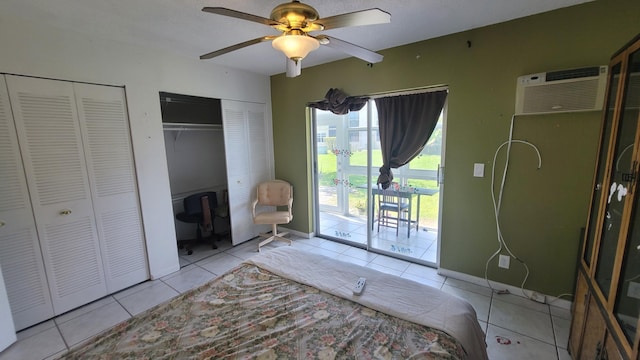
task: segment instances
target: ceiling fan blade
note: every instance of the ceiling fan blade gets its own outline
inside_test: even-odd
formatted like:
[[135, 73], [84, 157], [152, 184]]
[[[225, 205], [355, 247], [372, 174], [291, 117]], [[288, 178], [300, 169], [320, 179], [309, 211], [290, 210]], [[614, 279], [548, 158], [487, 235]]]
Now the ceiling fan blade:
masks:
[[315, 37], [321, 44], [343, 52], [353, 56], [361, 59], [370, 63], [375, 63], [379, 62], [383, 60], [383, 56], [375, 52], [342, 40], [324, 35], [320, 35]]
[[371, 9], [353, 12], [319, 19], [313, 22], [315, 24], [319, 24], [326, 30], [338, 28], [342, 27], [370, 25], [388, 23], [391, 21], [391, 14], [377, 8]]
[[220, 7], [205, 7], [201, 10], [209, 13], [216, 14], [231, 17], [254, 22], [262, 24], [269, 26], [273, 26], [286, 25], [274, 20], [267, 18], [238, 11], [226, 8]]
[[218, 50], [200, 56], [201, 60], [209, 59], [231, 52], [245, 47], [263, 42], [272, 40], [278, 36], [265, 36], [240, 43]]

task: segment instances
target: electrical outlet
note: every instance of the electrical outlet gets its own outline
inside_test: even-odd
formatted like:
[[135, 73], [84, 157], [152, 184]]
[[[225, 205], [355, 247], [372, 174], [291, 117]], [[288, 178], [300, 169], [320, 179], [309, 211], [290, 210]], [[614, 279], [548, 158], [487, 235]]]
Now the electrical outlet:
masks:
[[546, 303], [546, 296], [540, 294], [536, 292], [532, 292], [530, 298], [532, 300], [543, 304]]
[[510, 263], [510, 257], [507, 255], [500, 255], [499, 257], [499, 261], [498, 265], [500, 268], [509, 269]]

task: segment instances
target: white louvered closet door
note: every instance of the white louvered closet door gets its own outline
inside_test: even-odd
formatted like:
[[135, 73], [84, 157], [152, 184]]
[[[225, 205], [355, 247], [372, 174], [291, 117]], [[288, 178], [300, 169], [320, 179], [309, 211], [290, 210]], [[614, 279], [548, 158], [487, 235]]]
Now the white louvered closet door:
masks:
[[22, 329], [48, 319], [54, 315], [52, 303], [48, 287], [38, 238], [19, 148], [4, 76], [0, 76], [0, 264], [3, 270], [3, 275], [16, 330]]
[[14, 76], [6, 76], [20, 147], [22, 154], [47, 276], [55, 314], [59, 314], [99, 298], [107, 294], [92, 204], [72, 83], [42, 79]]
[[[264, 130], [265, 112], [263, 104], [248, 103], [236, 101], [222, 100], [224, 138], [228, 187], [232, 242], [236, 245], [251, 239], [267, 229], [264, 225], [258, 226], [254, 224], [251, 211], [251, 205], [255, 197], [256, 187], [263, 175], [254, 175], [262, 172], [263, 163], [261, 162], [265, 155], [264, 151], [260, 153], [254, 150], [253, 141], [262, 142], [266, 132], [257, 133], [253, 130], [257, 128], [251, 122], [261, 122]], [[251, 117], [248, 112], [252, 112]]]
[[146, 250], [139, 205], [134, 163], [130, 138], [127, 110], [123, 88], [74, 83], [74, 87], [88, 169], [92, 198], [108, 292], [112, 293], [149, 279]]
[[250, 106], [247, 113], [248, 117], [249, 139], [250, 158], [252, 171], [252, 182], [256, 185], [262, 182], [270, 180], [274, 178], [273, 169], [273, 164], [271, 145], [270, 137], [271, 131], [267, 128], [265, 112], [265, 106], [260, 104], [249, 104]]
[[[255, 198], [258, 184], [265, 181], [272, 180], [274, 176], [272, 153], [270, 137], [271, 131], [267, 131], [265, 108], [264, 104], [246, 103], [247, 129], [247, 141], [249, 153], [251, 185], [252, 183], [250, 205]], [[254, 225], [254, 229], [255, 235], [271, 231], [271, 225]]]

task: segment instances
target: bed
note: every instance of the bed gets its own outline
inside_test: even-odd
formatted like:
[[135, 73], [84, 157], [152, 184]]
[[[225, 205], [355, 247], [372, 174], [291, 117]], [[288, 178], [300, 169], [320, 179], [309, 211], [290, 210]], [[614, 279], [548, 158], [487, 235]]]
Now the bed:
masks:
[[[465, 301], [434, 288], [381, 272], [297, 249], [293, 246], [279, 248], [258, 254], [214, 280], [127, 320], [62, 355], [60, 359], [350, 359], [488, 359], [483, 334], [473, 308]], [[353, 284], [361, 277], [367, 278], [364, 290], [358, 297], [352, 293]]]

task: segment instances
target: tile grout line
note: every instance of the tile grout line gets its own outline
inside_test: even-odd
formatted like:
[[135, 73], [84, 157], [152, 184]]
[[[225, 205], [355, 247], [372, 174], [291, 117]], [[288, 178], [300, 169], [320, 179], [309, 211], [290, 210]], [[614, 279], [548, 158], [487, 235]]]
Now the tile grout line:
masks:
[[[71, 348], [68, 343], [66, 338], [64, 336], [57, 322], [55, 320], [54, 322], [55, 326], [65, 346], [65, 352], [68, 352]], [[53, 354], [47, 356], [55, 355], [55, 352], [54, 354]]]
[[133, 317], [134, 315], [121, 303], [120, 302], [118, 299], [114, 298], [117, 303], [125, 310], [130, 317], [129, 318]]
[[554, 344], [556, 348], [556, 356], [558, 359], [559, 360], [559, 353], [557, 340], [557, 336], [553, 320], [553, 315], [552, 317], [551, 310], [549, 304], [546, 304], [548, 308], [549, 312], [549, 317], [551, 324], [551, 332], [552, 330]]
[[[176, 297], [182, 294], [178, 289], [176, 289], [172, 286], [166, 282], [164, 280], [160, 279], [164, 285], [168, 286], [171, 289], [177, 292], [178, 294], [165, 301], [170, 301]], [[158, 305], [154, 305], [153, 307], [157, 306]]]
[[494, 296], [495, 294], [493, 290], [492, 289], [489, 303], [489, 309], [487, 315], [487, 320], [486, 318], [487, 325], [485, 335], [485, 342], [487, 345], [488, 348], [488, 337], [487, 339], [489, 329], [491, 314], [493, 307]]

